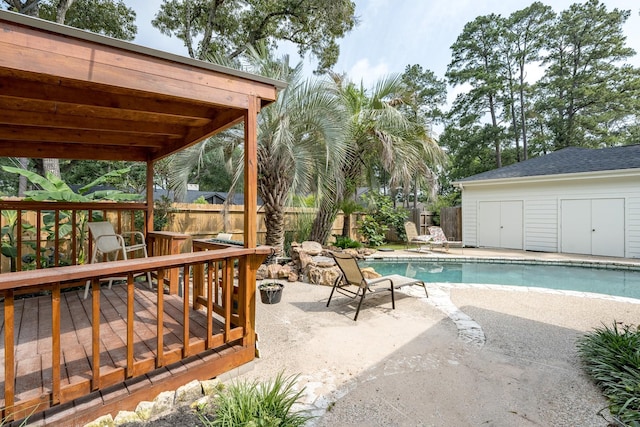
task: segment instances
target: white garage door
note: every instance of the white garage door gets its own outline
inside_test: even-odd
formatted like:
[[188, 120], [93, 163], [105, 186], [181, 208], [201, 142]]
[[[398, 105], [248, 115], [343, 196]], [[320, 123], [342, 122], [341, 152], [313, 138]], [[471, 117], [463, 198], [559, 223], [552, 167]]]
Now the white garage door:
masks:
[[490, 247], [514, 249], [523, 249], [523, 201], [490, 201], [490, 202], [479, 202], [479, 220], [478, 245], [482, 247]]
[[561, 200], [561, 252], [605, 256], [624, 257], [625, 253], [624, 248], [625, 244], [624, 233], [625, 224], [624, 205], [624, 199], [583, 199], [579, 200]]

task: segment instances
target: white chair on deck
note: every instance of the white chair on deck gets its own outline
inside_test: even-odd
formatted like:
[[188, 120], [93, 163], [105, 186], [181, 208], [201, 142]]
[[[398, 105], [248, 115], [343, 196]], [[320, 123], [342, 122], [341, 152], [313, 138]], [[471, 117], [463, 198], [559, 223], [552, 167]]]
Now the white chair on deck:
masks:
[[[143, 233], [137, 231], [131, 232], [125, 232], [121, 234], [116, 234], [113, 225], [109, 222], [103, 221], [101, 222], [89, 222], [88, 227], [91, 233], [93, 241], [93, 249], [91, 259], [91, 263], [100, 262], [104, 257], [108, 261], [115, 261], [120, 257], [125, 260], [129, 258], [126, 254], [137, 251], [142, 251], [146, 259], [148, 255]], [[124, 235], [131, 235], [133, 240], [131, 244], [126, 246]], [[87, 298], [91, 282], [87, 281], [83, 298]], [[151, 273], [147, 271], [146, 275], [149, 286], [152, 289]], [[111, 288], [114, 278], [109, 278], [109, 289]]]

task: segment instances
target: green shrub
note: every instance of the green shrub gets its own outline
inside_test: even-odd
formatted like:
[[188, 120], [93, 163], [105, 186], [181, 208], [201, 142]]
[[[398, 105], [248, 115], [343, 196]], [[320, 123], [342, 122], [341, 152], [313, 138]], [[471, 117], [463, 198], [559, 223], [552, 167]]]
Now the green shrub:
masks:
[[342, 249], [352, 248], [356, 249], [361, 247], [362, 245], [361, 243], [346, 236], [337, 235], [333, 235], [335, 239], [335, 241], [334, 245]]
[[623, 325], [620, 329], [615, 321], [612, 327], [597, 328], [592, 332], [586, 334], [578, 340], [578, 352], [583, 363], [586, 371], [602, 389], [604, 394], [609, 400], [609, 410], [616, 420], [624, 425], [640, 427], [640, 327], [633, 327], [629, 325]]
[[404, 226], [408, 213], [403, 207], [394, 207], [392, 199], [383, 195], [372, 193], [368, 198], [369, 207], [368, 212], [358, 223], [359, 232], [367, 239], [369, 246], [376, 247], [385, 243], [385, 234], [390, 229], [395, 229], [397, 236], [402, 240], [406, 237], [405, 233]]
[[370, 247], [377, 247], [385, 243], [385, 234], [388, 229], [388, 227], [384, 224], [379, 223], [373, 216], [368, 214], [363, 217], [358, 223], [359, 231], [366, 240]]
[[209, 204], [208, 202], [203, 195], [202, 195], [191, 202], [194, 204]]
[[213, 418], [209, 419], [204, 413], [200, 415], [202, 421], [206, 426], [217, 427], [295, 427], [302, 426], [311, 418], [303, 413], [292, 410], [293, 405], [297, 402], [304, 390], [295, 391], [295, 382], [298, 376], [284, 377], [281, 372], [274, 380], [266, 383], [244, 382], [233, 384], [220, 392], [213, 402], [214, 406]]

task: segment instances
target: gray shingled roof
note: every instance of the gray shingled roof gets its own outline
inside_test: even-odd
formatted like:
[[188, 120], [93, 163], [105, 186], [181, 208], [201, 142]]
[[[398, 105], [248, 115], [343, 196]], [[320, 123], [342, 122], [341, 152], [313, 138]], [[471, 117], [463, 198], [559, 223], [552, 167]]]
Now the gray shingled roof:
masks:
[[570, 147], [521, 162], [461, 179], [457, 182], [463, 182], [526, 177], [590, 172], [640, 168], [640, 145], [629, 145], [599, 149], [593, 149], [574, 147]]

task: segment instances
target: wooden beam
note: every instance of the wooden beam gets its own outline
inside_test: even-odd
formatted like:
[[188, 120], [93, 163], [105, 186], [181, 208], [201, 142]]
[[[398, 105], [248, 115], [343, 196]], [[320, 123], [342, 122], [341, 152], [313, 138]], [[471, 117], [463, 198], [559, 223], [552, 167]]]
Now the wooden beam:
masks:
[[[181, 143], [176, 142], [172, 144], [166, 144], [154, 154], [154, 161], [163, 158], [196, 144], [201, 141], [233, 126], [243, 121], [244, 116], [242, 112], [237, 110], [228, 110], [222, 112], [214, 117], [209, 125], [191, 130]], [[188, 144], [183, 143], [189, 140]]]
[[209, 102], [198, 102], [151, 93], [137, 92], [124, 88], [117, 88], [94, 84], [87, 82], [64, 80], [54, 76], [0, 68], [0, 92], [6, 96], [24, 98], [31, 100], [54, 101], [74, 105], [84, 106], [116, 112], [118, 116], [125, 116], [133, 114], [167, 115], [163, 120], [170, 120], [175, 116], [180, 122], [191, 119], [196, 120], [212, 117], [218, 109], [230, 108], [226, 105], [220, 105]]
[[245, 113], [244, 138], [244, 204], [245, 208], [244, 221], [244, 244], [246, 248], [256, 248], [257, 228], [257, 127], [258, 101], [255, 96], [249, 104], [249, 107]]
[[[135, 132], [135, 133], [179, 137], [187, 133], [188, 125], [177, 123], [175, 116], [167, 116], [173, 118], [173, 123], [156, 114], [151, 118], [143, 114], [128, 114], [127, 118], [116, 117], [116, 112], [111, 110], [111, 114], [101, 114], [107, 117], [99, 117], [94, 108], [84, 108], [80, 106], [62, 103], [33, 100], [17, 100], [17, 98], [0, 96], [0, 109], [3, 113], [0, 117], [0, 124], [27, 126], [50, 126], [63, 128], [94, 131], [99, 130]], [[206, 120], [200, 118], [198, 127], [208, 124]], [[106, 109], [101, 109], [100, 113], [104, 113]]]
[[109, 145], [120, 145], [146, 147], [157, 147], [179, 138], [172, 138], [151, 133], [140, 133], [135, 130], [135, 123], [131, 123], [130, 128], [125, 131], [116, 130], [82, 129], [65, 128], [58, 124], [53, 123], [49, 126], [32, 126], [4, 125], [0, 127], [0, 140], [5, 139], [10, 139], [18, 141], [38, 141], [55, 143], [58, 142], [72, 142], [88, 144]]
[[147, 151], [142, 147], [103, 146], [84, 145], [75, 143], [46, 143], [38, 144], [30, 142], [26, 144], [24, 140], [9, 139], [7, 140], [0, 140], [0, 157], [14, 157], [18, 155], [22, 157], [35, 158], [52, 158], [72, 159], [105, 160], [146, 161], [148, 157]]

